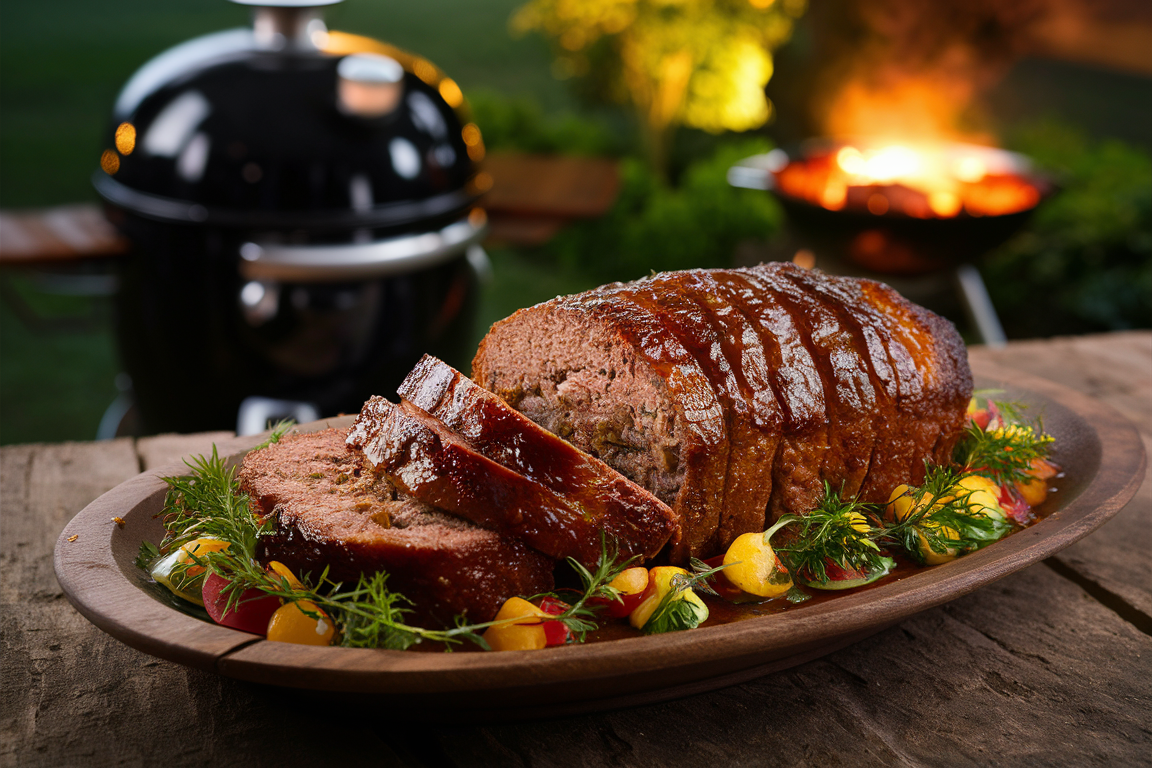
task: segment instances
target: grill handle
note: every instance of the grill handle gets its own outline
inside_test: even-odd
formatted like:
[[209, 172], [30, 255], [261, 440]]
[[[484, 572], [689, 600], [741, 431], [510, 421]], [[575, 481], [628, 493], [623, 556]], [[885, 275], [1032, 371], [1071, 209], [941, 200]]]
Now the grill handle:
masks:
[[408, 273], [449, 261], [481, 241], [487, 232], [487, 223], [463, 219], [436, 231], [406, 235], [365, 243], [306, 245], [248, 242], [240, 247], [240, 273], [247, 280], [290, 282], [336, 282], [369, 279]]

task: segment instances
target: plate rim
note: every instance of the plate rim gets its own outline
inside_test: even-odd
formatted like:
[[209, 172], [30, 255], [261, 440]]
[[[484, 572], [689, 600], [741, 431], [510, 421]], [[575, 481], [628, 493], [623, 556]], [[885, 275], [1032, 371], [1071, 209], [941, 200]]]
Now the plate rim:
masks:
[[[991, 363], [972, 361], [974, 375], [1034, 394], [1069, 410], [1089, 427], [1099, 443], [1100, 464], [1077, 495], [1038, 524], [1018, 532], [991, 547], [874, 589], [846, 594], [815, 606], [683, 632], [553, 648], [543, 653], [522, 652], [453, 654], [302, 646], [275, 642], [202, 621], [159, 602], [126, 576], [112, 551], [126, 532], [110, 520], [138, 508], [166, 488], [162, 478], [187, 471], [179, 461], [141, 473], [92, 501], [67, 524], [56, 542], [53, 567], [66, 597], [78, 611], [104, 632], [147, 654], [251, 682], [322, 691], [368, 694], [406, 694], [415, 709], [439, 699], [443, 707], [446, 693], [498, 694], [515, 708], [546, 702], [561, 706], [595, 706], [595, 702], [649, 700], [674, 697], [676, 689], [706, 690], [710, 679], [719, 687], [822, 655], [925, 610], [957, 598], [1041, 560], [1083, 538], [1120, 511], [1134, 495], [1144, 477], [1147, 456], [1138, 429], [1108, 404], [1052, 381]], [[217, 445], [219, 455], [232, 458], [261, 442], [261, 435], [229, 439]], [[309, 431], [352, 421], [349, 416], [300, 426]], [[470, 695], [455, 708], [491, 708]], [[611, 684], [623, 675], [628, 679], [614, 694]]]

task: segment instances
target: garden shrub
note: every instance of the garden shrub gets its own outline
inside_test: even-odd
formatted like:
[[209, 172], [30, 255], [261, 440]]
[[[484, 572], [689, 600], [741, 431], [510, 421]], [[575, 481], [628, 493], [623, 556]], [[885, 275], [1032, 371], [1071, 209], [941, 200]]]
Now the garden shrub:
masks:
[[1115, 140], [1092, 142], [1069, 127], [1047, 122], [1014, 136], [1013, 146], [1028, 155], [1057, 178], [1062, 190], [1040, 206], [1027, 229], [985, 259], [981, 268], [993, 300], [1010, 337], [1031, 337], [1152, 327], [1152, 157], [1147, 152]]

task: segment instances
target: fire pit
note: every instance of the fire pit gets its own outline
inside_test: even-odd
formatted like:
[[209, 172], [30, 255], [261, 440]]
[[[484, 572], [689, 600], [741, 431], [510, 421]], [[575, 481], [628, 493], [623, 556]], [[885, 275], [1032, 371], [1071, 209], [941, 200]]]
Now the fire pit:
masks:
[[810, 140], [791, 150], [780, 149], [744, 160], [729, 170], [729, 182], [735, 186], [769, 191], [782, 203], [790, 223], [808, 247], [818, 254], [842, 257], [859, 269], [883, 275], [913, 276], [955, 270], [963, 303], [986, 342], [998, 343], [1004, 336], [978, 273], [970, 263], [1018, 232], [1041, 201], [1056, 189], [1052, 181], [1035, 171], [1025, 156], [995, 148], [961, 143], [899, 144], [871, 140]]

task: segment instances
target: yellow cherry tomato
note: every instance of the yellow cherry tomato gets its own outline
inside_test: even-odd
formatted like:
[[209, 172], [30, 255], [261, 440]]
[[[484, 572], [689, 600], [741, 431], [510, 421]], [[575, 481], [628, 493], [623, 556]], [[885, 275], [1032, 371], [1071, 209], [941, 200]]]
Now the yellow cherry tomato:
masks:
[[609, 583], [609, 586], [620, 591], [624, 595], [630, 595], [644, 590], [648, 584], [649, 578], [649, 574], [647, 569], [643, 567], [631, 567], [623, 571]]
[[[302, 600], [283, 605], [273, 613], [267, 627], [267, 639], [271, 641], [320, 646], [330, 645], [335, 633], [335, 627], [330, 617], [310, 601]], [[305, 611], [317, 616], [308, 616]]]
[[152, 567], [150, 574], [155, 581], [163, 585], [178, 597], [202, 606], [203, 602], [202, 591], [205, 568], [199, 565], [193, 565], [187, 568], [176, 568], [192, 560], [192, 554], [202, 559], [209, 552], [227, 550], [229, 542], [211, 538], [201, 538], [186, 543], [178, 549], [170, 553]]
[[491, 626], [484, 632], [483, 636], [492, 651], [535, 650], [546, 647], [547, 641], [543, 621], [552, 617], [528, 601], [518, 597], [514, 597], [505, 601], [495, 618], [496, 623]]
[[956, 530], [947, 526], [917, 526], [916, 531], [919, 541], [919, 551], [925, 565], [936, 565], [948, 562], [956, 558], [959, 552], [956, 548], [948, 547], [943, 553], [934, 551], [931, 547], [921, 528], [926, 528], [941, 535], [948, 540], [957, 540], [961, 537]]
[[296, 590], [304, 589], [302, 584], [288, 567], [278, 561], [272, 561], [268, 563], [266, 570], [271, 571], [274, 577], [282, 577], [287, 581], [290, 588]]
[[982, 476], [970, 475], [959, 480], [953, 490], [956, 495], [964, 500], [969, 511], [975, 514], [982, 514], [988, 517], [1000, 520], [1006, 520], [1006, 514], [999, 502], [999, 487], [991, 480]]
[[794, 585], [786, 569], [781, 566], [773, 549], [766, 540], [763, 532], [755, 532], [741, 535], [734, 540], [723, 557], [723, 563], [726, 567], [721, 573], [732, 584], [748, 594], [770, 598], [786, 593]]
[[934, 500], [932, 494], [924, 493], [919, 504], [914, 506], [915, 489], [905, 484], [901, 484], [894, 488], [890, 495], [884, 514], [885, 518], [891, 522], [902, 522], [923, 509], [931, 505]]
[[1049, 480], [1058, 473], [1058, 468], [1043, 458], [1037, 458], [1032, 460], [1030, 469], [1027, 474], [1031, 478], [1027, 481], [1014, 483], [1015, 489], [1028, 505], [1032, 507], [1037, 506], [1045, 501], [1049, 492]]
[[[672, 578], [677, 575], [689, 576], [685, 569], [669, 566], [662, 566], [651, 569], [649, 583], [641, 602], [630, 615], [629, 620], [632, 626], [642, 630], [666, 595], [673, 591]], [[709, 611], [703, 601], [690, 589], [678, 589], [671, 599], [675, 601], [685, 600], [692, 603], [696, 607], [702, 623], [707, 618]]]

